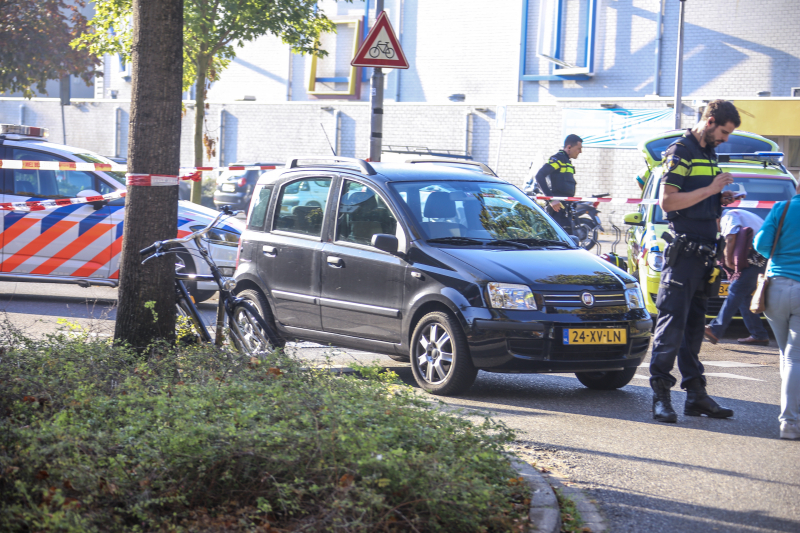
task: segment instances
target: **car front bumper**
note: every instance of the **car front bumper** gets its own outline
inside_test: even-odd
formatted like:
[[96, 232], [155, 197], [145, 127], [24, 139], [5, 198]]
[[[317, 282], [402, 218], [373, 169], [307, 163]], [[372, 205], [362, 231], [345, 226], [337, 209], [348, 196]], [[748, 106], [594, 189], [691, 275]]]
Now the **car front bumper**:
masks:
[[[523, 312], [515, 313], [518, 320], [509, 320], [510, 313], [497, 317], [479, 315], [490, 315], [489, 310], [466, 319], [471, 325], [468, 341], [473, 363], [479, 369], [492, 372], [517, 373], [545, 373], [618, 370], [639, 365], [648, 350], [651, 336], [652, 320], [644, 309], [621, 313], [591, 316], [564, 313], [553, 316], [549, 313], [529, 313], [537, 316], [535, 320], [526, 319]], [[566, 328], [605, 329], [625, 329], [627, 341], [623, 344], [595, 344], [569, 345], [563, 343], [563, 333]]]

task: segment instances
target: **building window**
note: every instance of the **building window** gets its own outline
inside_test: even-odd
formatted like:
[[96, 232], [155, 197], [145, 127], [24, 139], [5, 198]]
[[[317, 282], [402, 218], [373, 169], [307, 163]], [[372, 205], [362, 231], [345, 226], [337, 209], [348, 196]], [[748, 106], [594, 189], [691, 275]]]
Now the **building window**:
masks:
[[[524, 0], [523, 5], [522, 30], [522, 45], [520, 67], [520, 79], [527, 81], [548, 80], [587, 79], [593, 74], [595, 49], [594, 45], [597, 7], [598, 0], [539, 0], [537, 12], [529, 0]], [[526, 74], [526, 64], [530, 15], [534, 12], [538, 13], [536, 32], [536, 56], [549, 61], [549, 72], [534, 75]]]
[[362, 18], [353, 19], [334, 19], [338, 30], [334, 33], [326, 34], [321, 37], [321, 47], [329, 53], [324, 59], [312, 54], [310, 59], [308, 89], [307, 94], [318, 97], [359, 97], [357, 89], [360, 85], [360, 81], [358, 77], [358, 67], [352, 67], [350, 63], [358, 50], [360, 39]]

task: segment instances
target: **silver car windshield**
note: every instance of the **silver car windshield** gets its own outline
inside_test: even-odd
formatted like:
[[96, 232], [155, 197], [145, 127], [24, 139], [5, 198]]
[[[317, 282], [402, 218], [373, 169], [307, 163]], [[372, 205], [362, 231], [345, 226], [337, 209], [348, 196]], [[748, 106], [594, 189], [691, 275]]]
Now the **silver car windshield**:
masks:
[[571, 244], [569, 237], [561, 228], [555, 226], [538, 205], [513, 185], [493, 182], [455, 181], [438, 181], [434, 182], [394, 182], [389, 185], [401, 201], [427, 240], [455, 238], [470, 239], [478, 241], [508, 240], [559, 241]]

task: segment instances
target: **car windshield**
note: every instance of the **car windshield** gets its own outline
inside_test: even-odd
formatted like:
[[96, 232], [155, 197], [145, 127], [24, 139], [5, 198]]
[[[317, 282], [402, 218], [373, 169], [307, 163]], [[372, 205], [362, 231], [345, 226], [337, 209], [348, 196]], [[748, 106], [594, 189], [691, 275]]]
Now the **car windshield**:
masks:
[[[733, 133], [727, 142], [721, 143], [716, 149], [716, 154], [739, 153], [771, 152], [775, 150], [774, 146], [767, 141], [738, 135]], [[663, 152], [681, 135], [677, 135], [654, 140], [647, 144], [646, 148], [652, 158], [656, 161], [661, 161]]]
[[[795, 195], [795, 185], [790, 179], [777, 179], [761, 177], [734, 177], [734, 184], [725, 188], [737, 192], [742, 192], [746, 194], [745, 200], [754, 201], [780, 201], [789, 200]], [[654, 224], [668, 224], [659, 205], [655, 205], [653, 220]], [[738, 207], [757, 215], [764, 220], [772, 208], [746, 208]], [[655, 197], [658, 198], [660, 187], [655, 187]]]
[[[88, 153], [75, 153], [74, 156], [86, 162], [91, 163], [107, 164], [116, 165], [115, 162], [100, 155]], [[115, 171], [102, 171], [106, 174], [115, 179], [122, 184], [126, 184], [125, 172]]]
[[[491, 241], [514, 241], [530, 244], [567, 243], [571, 247], [572, 243], [567, 234], [553, 224], [537, 205], [516, 187], [506, 183], [463, 181], [439, 181], [435, 182], [391, 182], [390, 187], [401, 200], [425, 238], [446, 244], [469, 245], [495, 244]], [[496, 244], [514, 244], [508, 242]]]

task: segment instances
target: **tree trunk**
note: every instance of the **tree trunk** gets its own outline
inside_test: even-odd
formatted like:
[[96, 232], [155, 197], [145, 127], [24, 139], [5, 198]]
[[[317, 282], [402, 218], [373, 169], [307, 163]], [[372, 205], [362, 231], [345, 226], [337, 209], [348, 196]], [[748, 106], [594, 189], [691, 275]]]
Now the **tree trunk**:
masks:
[[[194, 148], [194, 166], [199, 167], [203, 166], [203, 155], [204, 151], [203, 136], [203, 131], [205, 112], [205, 87], [207, 76], [208, 63], [210, 59], [205, 53], [205, 45], [202, 45], [198, 58], [196, 86], [195, 109]], [[198, 204], [202, 204], [202, 180], [193, 182], [192, 181], [191, 202]]]
[[[132, 88], [128, 154], [128, 172], [141, 174], [179, 175], [180, 154], [183, 28], [183, 0], [133, 0]], [[155, 339], [175, 340], [174, 257], [169, 255], [151, 260], [142, 266], [139, 251], [156, 241], [173, 238], [177, 235], [177, 214], [178, 186], [129, 186], [127, 190], [124, 233], [120, 267], [119, 303], [114, 340], [127, 343], [140, 350], [144, 349]]]

